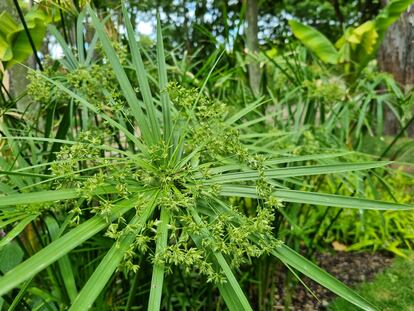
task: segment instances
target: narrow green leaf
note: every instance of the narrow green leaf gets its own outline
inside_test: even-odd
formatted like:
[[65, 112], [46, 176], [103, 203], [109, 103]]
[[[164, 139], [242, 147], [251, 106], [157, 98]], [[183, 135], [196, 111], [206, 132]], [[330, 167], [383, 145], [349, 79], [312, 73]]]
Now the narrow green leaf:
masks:
[[[281, 178], [327, 174], [355, 171], [364, 170], [380, 167], [390, 164], [390, 162], [380, 162], [357, 163], [347, 163], [326, 165], [312, 166], [289, 167], [273, 169], [265, 169], [264, 171], [265, 177], [278, 179]], [[259, 175], [258, 171], [249, 171], [245, 172], [227, 173], [217, 176], [216, 176], [206, 181], [207, 184], [216, 183], [225, 183], [249, 181], [258, 179]]]
[[41, 174], [29, 173], [25, 173], [13, 171], [6, 171], [0, 170], [0, 175], [18, 176], [27, 177], [32, 177], [47, 178], [51, 177], [51, 175]]
[[[53, 242], [29, 258], [25, 261], [6, 273], [4, 276], [0, 277], [0, 296], [5, 294], [17, 286], [35, 275], [66, 254], [73, 249], [78, 246], [103, 229], [108, 225], [104, 218], [99, 216], [95, 216], [77, 227]], [[112, 220], [116, 219], [133, 207], [136, 199], [130, 199], [118, 203], [113, 209]]]
[[[324, 159], [328, 159], [352, 154], [352, 152], [344, 152], [340, 153], [324, 154], [320, 154], [301, 156], [297, 156], [283, 157], [278, 159], [274, 159], [266, 160], [264, 163], [265, 166], [274, 166], [272, 165], [291, 163], [295, 162], [308, 161], [312, 160], [313, 161]], [[228, 171], [245, 170], [250, 168], [246, 165], [243, 165], [239, 163], [235, 164], [231, 164], [210, 168], [209, 172], [214, 175]], [[202, 177], [202, 174], [196, 174], [195, 177]]]
[[23, 193], [13, 194], [1, 197], [0, 203], [0, 207], [5, 206], [15, 205], [22, 204], [34, 204], [47, 202], [54, 201], [63, 200], [75, 198], [80, 196], [78, 189], [63, 189], [61, 190], [39, 191], [40, 192]]
[[230, 125], [236, 122], [249, 113], [254, 110], [266, 103], [267, 103], [272, 100], [264, 100], [264, 98], [262, 97], [260, 98], [259, 98], [254, 102], [248, 105], [247, 106], [231, 116], [231, 117], [226, 120], [225, 122]]
[[198, 93], [197, 99], [196, 100], [194, 104], [194, 107], [197, 106], [198, 102], [200, 99], [209, 80], [219, 62], [224, 54], [226, 50], [224, 48], [217, 57], [214, 62], [203, 82]]
[[98, 37], [96, 33], [95, 33], [92, 39], [92, 40], [89, 45], [88, 48], [86, 56], [85, 63], [86, 65], [90, 65], [93, 58], [94, 53], [95, 49], [98, 39]]
[[[3, 228], [9, 224], [13, 223], [27, 217], [27, 214], [23, 212], [18, 212], [16, 213], [11, 213], [3, 214], [0, 221], [0, 228]], [[4, 209], [1, 210], [4, 212]]]
[[68, 69], [75, 70], [78, 66], [78, 62], [71, 49], [67, 44], [62, 36], [56, 27], [52, 24], [51, 23], [48, 27], [49, 32], [54, 36], [61, 47], [65, 56], [67, 60], [67, 65], [69, 65]]
[[85, 18], [86, 12], [85, 10], [82, 10], [77, 18], [76, 31], [76, 36], [77, 50], [79, 61], [79, 63], [84, 64], [85, 60], [85, 53], [84, 48], [85, 50], [84, 43], [84, 28], [83, 23]]
[[[62, 139], [52, 138], [39, 137], [23, 136], [11, 136], [7, 138], [10, 138], [14, 140], [25, 140], [31, 142], [37, 141], [41, 141], [50, 143], [67, 144], [71, 145], [76, 144], [80, 144], [83, 142]], [[134, 155], [130, 152], [121, 150], [120, 149], [105, 145], [95, 145], [94, 148], [105, 150], [121, 154], [128, 156]], [[21, 171], [34, 168], [37, 167], [51, 165], [49, 164], [53, 162], [49, 162], [30, 166], [26, 166], [15, 171]], [[5, 138], [1, 137], [0, 136], [0, 140]], [[55, 161], [54, 161], [55, 164], [57, 162]]]
[[104, 28], [103, 24], [99, 20], [94, 11], [90, 9], [90, 14], [92, 19], [92, 23], [95, 28], [104, 50], [112, 67], [117, 78], [124, 96], [141, 131], [143, 137], [148, 143], [152, 143], [156, 142], [155, 138], [151, 132], [148, 123], [147, 118], [144, 114], [142, 110], [133, 88], [125, 72], [107, 35]]
[[[220, 288], [225, 288], [225, 290], [229, 292], [232, 291], [235, 295], [234, 300], [236, 300], [237, 307], [229, 307], [230, 309], [237, 310], [253, 311], [248, 301], [229, 266], [226, 261], [224, 257], [221, 253], [216, 253], [215, 251], [214, 255], [217, 261], [225, 275], [229, 284], [221, 284]], [[241, 310], [238, 305], [242, 306]]]
[[[161, 307], [161, 302], [163, 285], [165, 266], [163, 263], [154, 263], [153, 270], [151, 282], [150, 297], [149, 295], [148, 310], [151, 311], [159, 311]], [[168, 226], [170, 219], [170, 212], [164, 207], [161, 211], [160, 222], [158, 226], [157, 232], [156, 247], [156, 256], [164, 251], [167, 246], [168, 238]]]
[[146, 111], [148, 115], [149, 119], [149, 123], [153, 134], [156, 138], [158, 141], [160, 137], [160, 125], [156, 116], [156, 111], [152, 96], [147, 77], [147, 73], [144, 66], [141, 55], [140, 50], [136, 41], [135, 34], [130, 20], [125, 5], [122, 5], [122, 11], [124, 18], [127, 31], [129, 45], [132, 59], [135, 69], [135, 71], [142, 95]]
[[163, 116], [164, 134], [164, 139], [167, 143], [172, 142], [172, 129], [171, 112], [170, 101], [167, 89], [168, 83], [164, 50], [163, 39], [162, 35], [160, 19], [157, 14], [157, 51], [158, 73], [160, 96], [162, 107]]
[[268, 166], [278, 164], [297, 162], [304, 161], [315, 161], [325, 159], [329, 159], [338, 157], [342, 157], [346, 155], [350, 155], [354, 153], [353, 152], [345, 151], [347, 152], [342, 152], [323, 154], [316, 154], [300, 156], [292, 156], [274, 159], [270, 159], [265, 161], [265, 165]]
[[23, 231], [26, 226], [39, 216], [39, 214], [34, 214], [36, 215], [30, 215], [23, 219], [8, 232], [7, 235], [0, 240], [0, 249], [6, 245], [10, 242], [18, 235]]
[[[70, 260], [68, 255], [63, 256], [57, 261], [63, 282], [68, 296], [71, 302], [73, 302], [77, 295], [77, 290], [76, 283]], [[59, 225], [56, 220], [52, 217], [49, 216], [45, 218], [45, 223], [47, 227], [50, 236], [53, 241], [59, 238], [59, 234], [60, 230]]]
[[[338, 207], [360, 209], [385, 210], [410, 210], [414, 209], [414, 205], [411, 205], [380, 201], [337, 195], [293, 190], [284, 190], [280, 189], [273, 192], [273, 195], [283, 201], [290, 202], [317, 205]], [[236, 196], [241, 197], [260, 198], [257, 194], [256, 188], [247, 186], [231, 185], [227, 186], [222, 186], [220, 194], [224, 196]]]
[[128, 138], [136, 144], [142, 149], [145, 149], [143, 145], [135, 136], [135, 135], [130, 132], [122, 126], [117, 122], [107, 115], [99, 112], [99, 110], [85, 99], [80, 96], [67, 88], [61, 83], [55, 80], [51, 79], [45, 75], [38, 73], [42, 78], [58, 87], [61, 90], [69, 95], [73, 98], [80, 102], [81, 104], [101, 117], [105, 120], [110, 124], [121, 131]]
[[378, 309], [373, 305], [354, 291], [322, 269], [287, 246], [283, 244], [281, 246], [274, 249], [271, 253], [278, 258], [285, 264], [294, 268], [328, 289], [366, 311], [377, 311]]
[[[18, 193], [5, 196], [1, 197], [0, 203], [0, 207], [5, 206], [17, 205], [22, 204], [35, 204], [47, 202], [65, 200], [70, 199], [77, 198], [82, 196], [82, 192], [77, 189], [62, 189], [58, 190], [50, 190], [34, 192], [26, 193]], [[111, 186], [104, 186], [99, 188], [93, 193], [97, 195], [116, 192], [118, 191], [115, 187]]]
[[[28, 285], [31, 283], [32, 279], [30, 279], [26, 281], [21, 287], [18, 294], [15, 297], [12, 303], [8, 309], [7, 311], [14, 311], [17, 307], [24, 296], [28, 288]], [[0, 310], [1, 308], [1, 303], [0, 305]]]

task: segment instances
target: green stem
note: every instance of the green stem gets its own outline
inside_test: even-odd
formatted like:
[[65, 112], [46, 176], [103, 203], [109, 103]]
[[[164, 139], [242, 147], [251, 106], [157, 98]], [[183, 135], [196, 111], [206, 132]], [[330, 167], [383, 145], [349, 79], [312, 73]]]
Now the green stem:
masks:
[[[164, 263], [155, 263], [154, 265], [151, 283], [151, 287], [148, 305], [148, 311], [159, 311], [161, 307], [161, 302], [163, 285], [164, 277], [165, 267]], [[158, 227], [157, 233], [156, 250], [156, 255], [162, 254], [167, 246], [168, 238], [168, 226], [170, 218], [170, 214], [169, 210], [164, 207], [161, 211], [160, 219], [160, 223]]]
[[132, 303], [135, 296], [136, 291], [137, 287], [138, 275], [138, 270], [135, 274], [134, 278], [132, 282], [130, 292], [129, 290], [128, 298], [126, 306], [125, 311], [130, 311], [131, 309]]
[[27, 36], [33, 52], [35, 58], [40, 70], [43, 71], [44, 69], [38, 56], [37, 53], [36, 46], [35, 48], [34, 42], [27, 25], [24, 17], [22, 11], [18, 2], [18, 0], [13, 0], [17, 11], [19, 16], [22, 23]]

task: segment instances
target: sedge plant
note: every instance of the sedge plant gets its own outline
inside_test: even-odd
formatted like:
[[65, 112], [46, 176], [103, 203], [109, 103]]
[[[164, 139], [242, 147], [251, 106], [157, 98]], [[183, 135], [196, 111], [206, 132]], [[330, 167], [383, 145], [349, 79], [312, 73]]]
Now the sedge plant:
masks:
[[[44, 221], [52, 238], [47, 242], [33, 247], [34, 251], [26, 256], [25, 260], [0, 277], [0, 297], [18, 288], [17, 294], [9, 298], [10, 307], [29, 302], [22, 299], [35, 278], [45, 278], [44, 273], [56, 262], [63, 276], [65, 299], [57, 300], [50, 295], [45, 297], [61, 308], [68, 308], [72, 311], [92, 309], [107, 285], [116, 282], [113, 275], [120, 270], [127, 276], [146, 274], [140, 266], [151, 265], [151, 280], [148, 286], [148, 301], [140, 304], [150, 310], [165, 309], [163, 295], [165, 276], [176, 268], [190, 275], [196, 274], [216, 286], [229, 310], [253, 310], [235, 275], [241, 265], [265, 254], [277, 257], [284, 265], [309, 277], [363, 310], [377, 310], [374, 306], [345, 285], [284, 244], [273, 231], [276, 210], [283, 210], [286, 202], [319, 206], [385, 210], [407, 210], [414, 206], [331, 194], [289, 189], [283, 185], [285, 180], [323, 174], [340, 174], [382, 167], [389, 162], [368, 162], [352, 163], [341, 161], [331, 164], [280, 167], [288, 163], [340, 157], [342, 153], [275, 157], [272, 150], [245, 142], [246, 137], [255, 140], [263, 133], [243, 134], [237, 126], [242, 118], [259, 106], [257, 101], [230, 115], [225, 104], [203, 94], [208, 75], [200, 89], [187, 89], [174, 82], [168, 82], [161, 27], [158, 19], [156, 52], [158, 72], [157, 80], [148, 77], [126, 8], [122, 8], [131, 57], [131, 70], [127, 71], [117, 54], [103, 24], [92, 9], [88, 9], [107, 64], [111, 66], [120, 94], [102, 89], [104, 103], [89, 95], [43, 73], [35, 73], [37, 80], [62, 94], [73, 106], [80, 107], [80, 131], [72, 139], [29, 136], [5, 136], [11, 150], [2, 164], [2, 176], [0, 208], [3, 226], [16, 223], [1, 240], [0, 247], [4, 247], [30, 227], [35, 231]], [[85, 283], [79, 283], [72, 268], [73, 252], [96, 235], [112, 241]], [[26, 141], [34, 153], [39, 142], [58, 144], [57, 152], [42, 163], [32, 164], [17, 147], [19, 141]], [[247, 212], [233, 203], [238, 198], [258, 201], [255, 210]], [[62, 62], [77, 70], [70, 58]], [[129, 297], [126, 308], [130, 310], [133, 299]], [[6, 166], [7, 158], [14, 164]], [[132, 84], [135, 78], [139, 85]]]

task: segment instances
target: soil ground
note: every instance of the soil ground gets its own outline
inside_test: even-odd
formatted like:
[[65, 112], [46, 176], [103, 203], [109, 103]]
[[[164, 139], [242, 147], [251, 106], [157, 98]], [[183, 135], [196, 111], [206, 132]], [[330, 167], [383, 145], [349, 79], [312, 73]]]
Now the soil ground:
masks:
[[[356, 253], [336, 252], [316, 255], [316, 263], [322, 268], [349, 286], [355, 285], [359, 283], [369, 281], [373, 279], [375, 275], [390, 265], [393, 259], [393, 255], [382, 253], [376, 253], [374, 254], [366, 252]], [[333, 293], [306, 277], [301, 277], [304, 282], [318, 297], [319, 301], [301, 284], [297, 285], [296, 289], [292, 294], [292, 303], [288, 310], [303, 311], [317, 311], [326, 310], [329, 303], [337, 296]], [[284, 310], [283, 299], [285, 295], [283, 286], [279, 286], [278, 293], [275, 298], [276, 304], [273, 310]], [[276, 276], [278, 280], [283, 280], [284, 276], [281, 274]], [[285, 282], [279, 282], [280, 285]]]

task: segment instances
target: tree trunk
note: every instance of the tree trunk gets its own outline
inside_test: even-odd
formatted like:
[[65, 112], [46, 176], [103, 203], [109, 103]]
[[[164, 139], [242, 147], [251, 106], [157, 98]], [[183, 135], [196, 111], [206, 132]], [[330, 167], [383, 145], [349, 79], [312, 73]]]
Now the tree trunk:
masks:
[[[246, 38], [247, 52], [251, 54], [257, 53], [259, 49], [258, 40], [258, 13], [257, 0], [246, 0], [246, 19], [247, 23]], [[258, 62], [252, 59], [248, 63], [248, 70], [250, 87], [255, 95], [259, 95], [260, 85], [260, 67]]]
[[[395, 80], [407, 89], [409, 89], [414, 86], [414, 6], [412, 5], [407, 12], [401, 15], [400, 19], [388, 29], [378, 53], [378, 64], [381, 71], [384, 71], [392, 74]], [[387, 125], [385, 129], [385, 134], [394, 135], [398, 133], [401, 127], [398, 121], [392, 112], [388, 108], [385, 111], [385, 124]], [[407, 131], [411, 137], [414, 133], [413, 127], [410, 127]], [[382, 5], [384, 6], [387, 1], [383, 1]]]
[[400, 19], [389, 28], [385, 36], [378, 55], [378, 63], [381, 70], [391, 73], [398, 82], [407, 87], [414, 85], [414, 5], [409, 10], [400, 17]]

